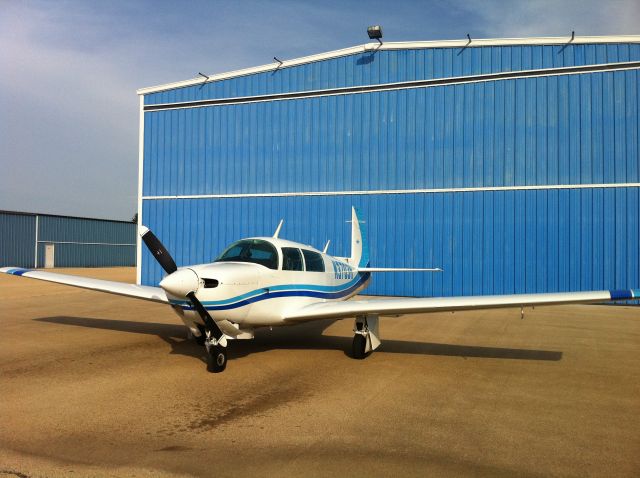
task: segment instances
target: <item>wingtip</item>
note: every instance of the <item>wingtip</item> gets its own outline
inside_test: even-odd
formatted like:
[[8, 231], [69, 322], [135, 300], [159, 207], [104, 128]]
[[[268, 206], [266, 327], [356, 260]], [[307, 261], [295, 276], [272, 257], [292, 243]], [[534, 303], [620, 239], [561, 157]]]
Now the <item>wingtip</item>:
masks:
[[0, 268], [0, 273], [4, 273], [5, 274], [21, 276], [26, 273], [33, 271], [30, 269], [15, 267], [2, 267], [4, 268]]

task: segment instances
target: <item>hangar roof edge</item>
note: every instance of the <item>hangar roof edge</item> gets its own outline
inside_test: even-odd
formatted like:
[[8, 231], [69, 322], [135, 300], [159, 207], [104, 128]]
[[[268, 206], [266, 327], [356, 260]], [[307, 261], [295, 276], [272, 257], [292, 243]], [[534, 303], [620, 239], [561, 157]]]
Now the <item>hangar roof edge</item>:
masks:
[[4, 210], [0, 210], [0, 214], [16, 215], [25, 216], [40, 216], [55, 217], [73, 219], [89, 220], [105, 222], [111, 222], [133, 224], [137, 224], [130, 221], [113, 219], [109, 219], [83, 216], [63, 215], [59, 214], [39, 213], [20, 211]]
[[276, 62], [258, 66], [211, 75], [203, 81], [203, 77], [199, 77], [155, 86], [141, 88], [137, 90], [137, 95], [144, 95], [162, 91], [239, 77], [262, 72], [305, 64], [328, 59], [376, 50], [392, 50], [438, 48], [526, 45], [554, 45], [571, 43], [577, 44], [614, 43], [640, 43], [640, 35], [614, 35], [610, 36], [541, 37], [529, 38], [481, 39], [472, 39], [470, 44], [468, 39], [460, 40], [419, 41], [407, 42], [387, 42], [380, 44], [373, 42], [346, 48], [283, 61], [281, 65]]

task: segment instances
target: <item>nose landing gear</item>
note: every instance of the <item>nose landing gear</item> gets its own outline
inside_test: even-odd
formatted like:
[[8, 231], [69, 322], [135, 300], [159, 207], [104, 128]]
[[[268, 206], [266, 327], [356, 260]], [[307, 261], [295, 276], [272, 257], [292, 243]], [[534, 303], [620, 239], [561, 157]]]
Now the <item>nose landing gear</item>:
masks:
[[217, 346], [213, 346], [207, 349], [207, 371], [214, 373], [218, 373], [224, 371], [226, 367], [227, 361], [227, 353], [225, 347]]
[[207, 371], [214, 373], [219, 373], [225, 370], [227, 363], [227, 341], [224, 335], [218, 340], [213, 337], [210, 332], [207, 331], [207, 335], [205, 341], [205, 345], [207, 353]]

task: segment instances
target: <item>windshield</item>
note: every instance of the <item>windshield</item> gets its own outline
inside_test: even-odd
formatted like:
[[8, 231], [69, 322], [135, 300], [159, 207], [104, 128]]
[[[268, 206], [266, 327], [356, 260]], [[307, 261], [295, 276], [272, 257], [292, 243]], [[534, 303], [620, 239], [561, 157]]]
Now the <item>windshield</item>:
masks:
[[274, 246], [266, 241], [254, 239], [249, 239], [236, 242], [230, 245], [214, 262], [223, 262], [228, 261], [256, 263], [272, 269], [278, 269], [278, 255]]

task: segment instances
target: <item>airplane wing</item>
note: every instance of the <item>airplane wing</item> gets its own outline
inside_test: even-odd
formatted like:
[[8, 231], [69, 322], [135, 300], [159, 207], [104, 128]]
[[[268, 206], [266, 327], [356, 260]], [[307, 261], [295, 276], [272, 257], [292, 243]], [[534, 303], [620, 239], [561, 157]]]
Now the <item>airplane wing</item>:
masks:
[[168, 303], [169, 301], [165, 293], [161, 288], [111, 281], [55, 273], [42, 271], [19, 268], [4, 267], [0, 269], [1, 273], [25, 277], [77, 287], [87, 289], [136, 298], [163, 303]]
[[430, 298], [385, 298], [362, 300], [349, 300], [341, 302], [326, 302], [309, 305], [288, 314], [285, 318], [286, 322], [294, 323], [310, 320], [332, 318], [336, 319], [349, 318], [371, 314], [382, 316], [398, 316], [407, 314], [497, 308], [538, 306], [568, 304], [576, 304], [599, 303], [612, 301], [640, 299], [640, 289], [628, 290], [597, 291], [583, 292], [531, 294]]

